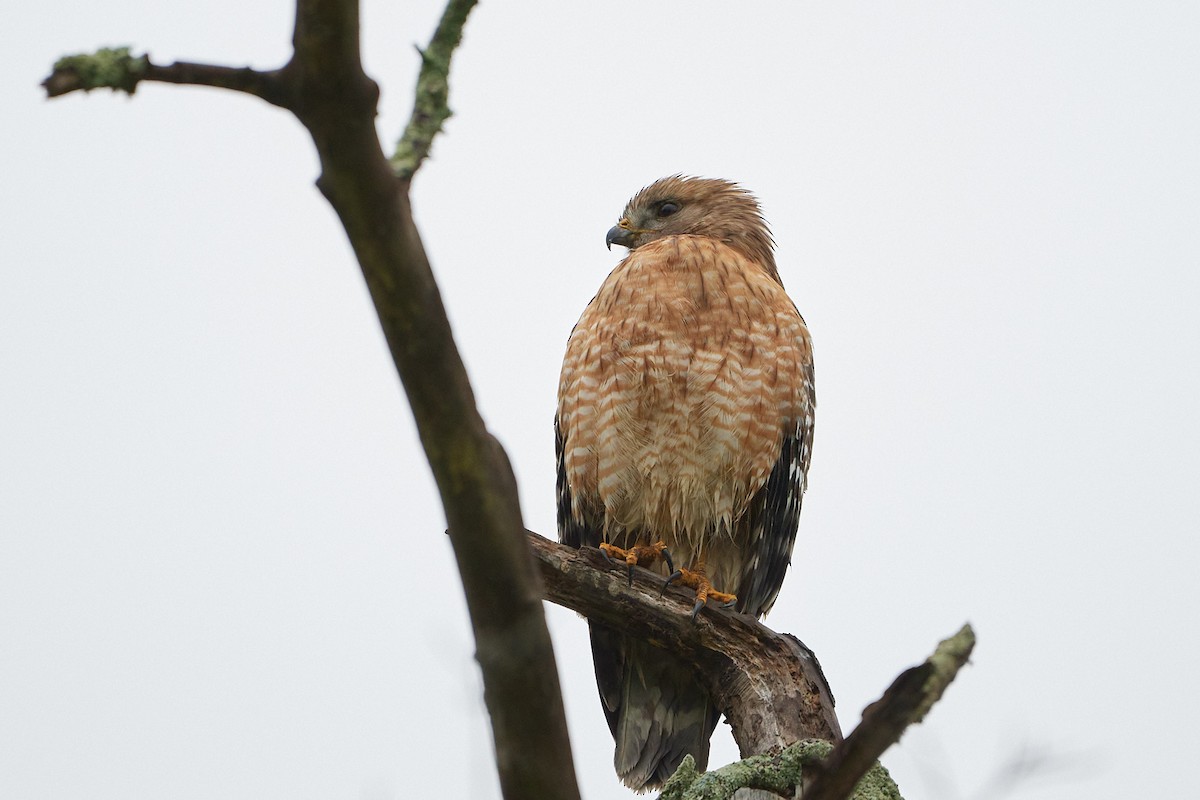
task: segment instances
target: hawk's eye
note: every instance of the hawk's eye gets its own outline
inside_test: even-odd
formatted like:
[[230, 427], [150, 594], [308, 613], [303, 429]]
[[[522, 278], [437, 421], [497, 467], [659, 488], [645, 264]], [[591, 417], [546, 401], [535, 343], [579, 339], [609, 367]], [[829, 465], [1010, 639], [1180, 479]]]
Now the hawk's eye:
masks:
[[669, 201], [661, 204], [657, 211], [657, 216], [660, 218], [668, 217], [676, 213], [679, 209], [678, 204]]

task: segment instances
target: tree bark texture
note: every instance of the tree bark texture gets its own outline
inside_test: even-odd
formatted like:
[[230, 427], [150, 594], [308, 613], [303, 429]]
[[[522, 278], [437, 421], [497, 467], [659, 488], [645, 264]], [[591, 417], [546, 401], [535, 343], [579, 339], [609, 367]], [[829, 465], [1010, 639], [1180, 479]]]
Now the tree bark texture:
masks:
[[798, 741], [815, 738], [837, 743], [842, 738], [832, 695], [814, 653], [794, 636], [776, 633], [749, 616], [709, 605], [694, 621], [690, 615], [695, 595], [672, 586], [659, 598], [663, 578], [646, 570], [636, 569], [631, 587], [623, 564], [617, 566], [594, 548], [574, 549], [529, 533], [528, 539], [541, 571], [548, 600], [576, 611], [594, 620], [662, 647], [692, 663], [729, 722], [743, 757], [779, 750]]

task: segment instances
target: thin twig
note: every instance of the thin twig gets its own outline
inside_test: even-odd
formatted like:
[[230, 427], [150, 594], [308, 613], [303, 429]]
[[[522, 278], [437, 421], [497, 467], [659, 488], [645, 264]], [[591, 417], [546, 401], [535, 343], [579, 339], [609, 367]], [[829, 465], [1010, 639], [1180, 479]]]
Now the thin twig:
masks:
[[477, 0], [450, 0], [427, 48], [418, 50], [422, 63], [418, 78], [412, 115], [391, 159], [394, 171], [401, 180], [410, 181], [429, 153], [433, 140], [451, 114], [448, 104], [449, 87], [448, 80], [452, 55], [460, 42], [464, 23]]
[[148, 61], [145, 79], [159, 82], [220, 88], [251, 94], [277, 106], [287, 107], [286, 95], [279, 77], [280, 70], [260, 71], [247, 67], [231, 67], [178, 61], [164, 67]]
[[129, 47], [101, 49], [91, 54], [80, 54], [64, 57], [55, 62], [52, 73], [41, 83], [50, 98], [61, 96], [72, 92], [106, 88], [132, 95], [141, 81], [151, 81], [222, 88], [254, 95], [277, 105], [285, 105], [278, 71], [259, 71], [246, 67], [232, 67], [185, 62], [162, 65], [153, 64], [147, 55], [133, 56]]

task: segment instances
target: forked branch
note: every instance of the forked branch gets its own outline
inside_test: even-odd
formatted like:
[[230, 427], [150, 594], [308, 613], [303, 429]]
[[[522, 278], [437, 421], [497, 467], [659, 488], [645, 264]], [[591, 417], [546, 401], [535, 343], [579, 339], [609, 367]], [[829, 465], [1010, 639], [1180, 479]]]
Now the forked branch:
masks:
[[501, 787], [506, 800], [579, 800], [553, 652], [545, 621], [541, 587], [526, 544], [515, 482], [506, 454], [483, 423], [414, 219], [408, 193], [411, 178], [429, 151], [430, 142], [448, 115], [446, 82], [451, 57], [473, 2], [451, 0], [425, 57], [401, 175], [382, 151], [376, 130], [378, 86], [361, 68], [358, 0], [297, 0], [292, 57], [284, 67], [270, 72], [195, 64], [156, 65], [124, 48], [61, 59], [44, 85], [50, 96], [104, 87], [133, 94], [140, 81], [151, 80], [221, 87], [251, 94], [291, 110], [310, 132], [322, 165], [318, 186], [338, 214], [357, 257], [408, 400], [442, 500], [470, 614], [492, 727]]

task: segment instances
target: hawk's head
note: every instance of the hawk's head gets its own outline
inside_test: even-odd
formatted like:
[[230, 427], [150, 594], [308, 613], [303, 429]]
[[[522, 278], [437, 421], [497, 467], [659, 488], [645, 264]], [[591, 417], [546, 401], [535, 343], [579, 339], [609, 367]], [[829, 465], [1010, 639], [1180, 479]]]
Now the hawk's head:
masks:
[[715, 238], [731, 246], [762, 266], [772, 275], [776, 275], [773, 253], [773, 241], [756, 199], [748, 191], [727, 180], [687, 177], [676, 175], [659, 180], [641, 190], [627, 204], [618, 223], [607, 232], [606, 245], [618, 244], [632, 250], [660, 238], [677, 235], [689, 235]]

